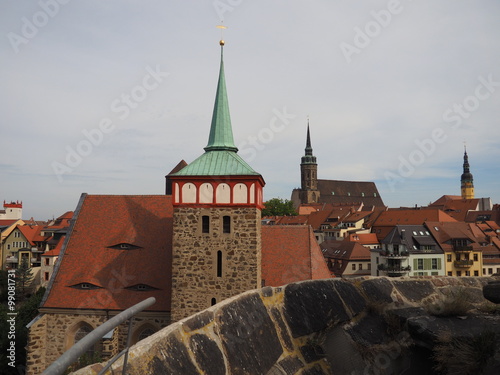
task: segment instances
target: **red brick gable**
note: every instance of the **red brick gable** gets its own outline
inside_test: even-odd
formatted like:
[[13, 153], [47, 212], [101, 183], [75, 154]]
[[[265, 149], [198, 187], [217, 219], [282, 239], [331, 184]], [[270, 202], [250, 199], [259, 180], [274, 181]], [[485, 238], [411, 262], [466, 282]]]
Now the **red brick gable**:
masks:
[[265, 282], [265, 286], [279, 286], [298, 281], [316, 279], [330, 278], [331, 276], [323, 256], [310, 226], [284, 226], [276, 225], [274, 226], [262, 226], [262, 278]]
[[[170, 196], [151, 196], [89, 195], [83, 194], [75, 216], [75, 221], [63, 246], [57, 275], [49, 285], [42, 308], [117, 310], [123, 310], [151, 296], [156, 297], [157, 303], [147, 310], [158, 311], [169, 311], [171, 294], [172, 221], [173, 210]], [[125, 289], [138, 285], [145, 285], [156, 289], [145, 291]], [[89, 284], [92, 288], [80, 289], [71, 286]], [[131, 249], [120, 249], [120, 244], [132, 245]], [[119, 248], [109, 248], [117, 244]], [[100, 288], [91, 289], [95, 286]]]

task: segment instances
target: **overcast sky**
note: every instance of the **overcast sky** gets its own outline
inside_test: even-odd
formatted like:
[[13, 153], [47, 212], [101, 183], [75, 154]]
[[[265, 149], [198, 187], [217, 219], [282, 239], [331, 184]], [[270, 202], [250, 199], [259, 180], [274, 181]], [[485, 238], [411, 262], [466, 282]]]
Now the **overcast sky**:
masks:
[[465, 140], [477, 197], [491, 197], [494, 203], [500, 203], [500, 21], [500, 2], [453, 0], [350, 1], [246, 0], [195, 1], [123, 0], [46, 0], [34, 1], [0, 0], [0, 109], [1, 117], [0, 200], [23, 200], [23, 218], [47, 219], [75, 209], [82, 192], [93, 194], [163, 194], [165, 176], [182, 158], [189, 163], [202, 153], [207, 142], [220, 62], [220, 30], [215, 27], [223, 19], [226, 26], [224, 60], [234, 136], [241, 155], [266, 179], [265, 198], [290, 198], [292, 189], [300, 185], [299, 163], [304, 152], [307, 120], [311, 127], [312, 146], [317, 157], [319, 179], [375, 181], [385, 203], [391, 207], [429, 204], [444, 194], [459, 195]]

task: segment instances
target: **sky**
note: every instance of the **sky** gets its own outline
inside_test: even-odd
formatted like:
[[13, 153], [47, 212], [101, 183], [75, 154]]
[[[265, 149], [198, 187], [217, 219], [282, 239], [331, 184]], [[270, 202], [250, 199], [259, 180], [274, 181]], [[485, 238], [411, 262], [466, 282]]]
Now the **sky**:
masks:
[[201, 154], [207, 143], [219, 70], [221, 29], [215, 27], [223, 21], [225, 72], [234, 137], [241, 156], [266, 179], [265, 198], [290, 198], [292, 189], [300, 186], [300, 159], [303, 154], [308, 122], [320, 179], [375, 181], [385, 204], [391, 207], [425, 205], [445, 194], [459, 195], [465, 141], [477, 197], [488, 197], [500, 204], [500, 42], [500, 2], [493, 0], [348, 1], [314, 0], [202, 0], [198, 1], [122, 0], [46, 0], [34, 1], [0, 0], [0, 201], [23, 201], [23, 218], [49, 219], [75, 209], [81, 194], [164, 194], [164, 178], [182, 158], [189, 163]]

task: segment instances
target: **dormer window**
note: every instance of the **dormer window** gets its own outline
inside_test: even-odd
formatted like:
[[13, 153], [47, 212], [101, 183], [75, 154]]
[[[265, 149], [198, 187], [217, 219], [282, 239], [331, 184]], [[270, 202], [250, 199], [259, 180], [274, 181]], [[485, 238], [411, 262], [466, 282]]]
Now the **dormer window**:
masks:
[[123, 242], [125, 243], [120, 243], [110, 246], [108, 246], [108, 248], [120, 250], [131, 250], [140, 249], [141, 247], [139, 246]]
[[71, 287], [77, 289], [87, 290], [96, 289], [102, 288], [98, 286], [90, 283], [83, 282], [83, 283], [76, 284], [69, 287]]
[[159, 289], [146, 284], [138, 284], [125, 288], [126, 289], [136, 291], [146, 291], [159, 290]]

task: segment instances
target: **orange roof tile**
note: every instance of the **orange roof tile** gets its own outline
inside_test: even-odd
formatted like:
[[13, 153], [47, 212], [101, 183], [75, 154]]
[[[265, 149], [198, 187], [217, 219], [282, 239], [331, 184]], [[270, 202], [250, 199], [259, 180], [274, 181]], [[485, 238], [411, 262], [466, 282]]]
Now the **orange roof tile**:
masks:
[[[83, 194], [80, 200], [68, 241], [63, 245], [59, 266], [55, 269], [56, 275], [49, 284], [42, 306], [44, 308], [123, 310], [151, 296], [155, 297], [157, 301], [149, 310], [156, 311], [169, 311], [171, 294], [172, 208], [171, 196], [160, 195], [154, 196], [90, 195]], [[147, 291], [138, 291], [125, 289], [139, 284], [144, 284], [157, 289]], [[132, 250], [108, 247], [124, 242], [141, 247]], [[88, 283], [101, 287], [97, 289], [78, 289], [71, 286]]]
[[323, 256], [310, 226], [262, 226], [262, 278], [265, 282], [265, 286], [279, 286], [298, 281], [305, 280], [331, 278], [330, 274]]

